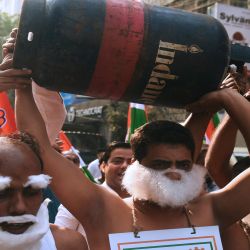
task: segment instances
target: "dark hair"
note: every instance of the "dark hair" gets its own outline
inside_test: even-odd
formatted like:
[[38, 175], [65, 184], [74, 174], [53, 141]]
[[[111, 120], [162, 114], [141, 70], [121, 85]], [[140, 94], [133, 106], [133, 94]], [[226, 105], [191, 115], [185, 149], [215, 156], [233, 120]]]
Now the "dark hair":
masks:
[[4, 137], [8, 139], [13, 144], [20, 144], [18, 145], [24, 144], [28, 146], [33, 152], [37, 157], [38, 158], [41, 165], [41, 170], [43, 170], [43, 162], [41, 157], [39, 144], [37, 142], [33, 136], [26, 132], [16, 132], [0, 137]]
[[233, 165], [232, 170], [232, 178], [234, 178], [244, 171], [250, 167], [250, 157], [248, 156], [246, 157], [245, 157], [239, 160], [238, 161], [237, 163]]
[[97, 154], [102, 153], [104, 153], [106, 149], [107, 148], [100, 148], [97, 150]]
[[185, 146], [191, 151], [192, 159], [194, 156], [195, 144], [191, 133], [188, 129], [181, 125], [177, 123], [170, 121], [163, 120], [161, 121], [154, 121], [146, 124], [137, 129], [130, 139], [131, 146], [135, 159], [140, 162], [146, 155], [148, 146], [154, 144], [170, 144], [175, 145], [180, 144]]
[[119, 142], [115, 141], [111, 143], [107, 146], [107, 148], [104, 153], [102, 157], [101, 158], [100, 162], [104, 162], [107, 163], [113, 150], [114, 150], [118, 148], [130, 149], [131, 147], [129, 143], [123, 142]]

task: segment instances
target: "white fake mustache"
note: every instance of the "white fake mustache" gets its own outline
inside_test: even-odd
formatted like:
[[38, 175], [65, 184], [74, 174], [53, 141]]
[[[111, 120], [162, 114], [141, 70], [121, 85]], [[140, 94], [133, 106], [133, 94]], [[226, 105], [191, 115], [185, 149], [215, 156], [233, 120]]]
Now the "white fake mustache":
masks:
[[26, 223], [36, 223], [37, 221], [37, 217], [33, 215], [29, 214], [24, 214], [26, 215], [16, 216], [4, 216], [0, 217], [0, 224], [5, 223], [11, 224]]

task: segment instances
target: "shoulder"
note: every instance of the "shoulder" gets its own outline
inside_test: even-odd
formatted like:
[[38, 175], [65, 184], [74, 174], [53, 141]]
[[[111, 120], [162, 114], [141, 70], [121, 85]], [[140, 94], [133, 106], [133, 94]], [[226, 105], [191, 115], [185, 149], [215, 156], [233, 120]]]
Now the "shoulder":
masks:
[[52, 233], [55, 240], [57, 249], [60, 250], [87, 250], [88, 248], [86, 240], [80, 233], [69, 229], [57, 226], [58, 225], [51, 224], [50, 227]]

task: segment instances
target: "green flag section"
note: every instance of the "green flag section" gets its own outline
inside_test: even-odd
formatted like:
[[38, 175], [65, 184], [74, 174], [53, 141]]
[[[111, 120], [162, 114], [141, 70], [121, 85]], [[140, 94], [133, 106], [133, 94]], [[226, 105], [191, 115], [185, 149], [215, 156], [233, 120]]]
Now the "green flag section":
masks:
[[219, 125], [220, 121], [219, 117], [217, 113], [215, 113], [210, 121], [206, 130], [205, 136], [206, 144], [210, 144], [211, 139], [214, 132], [217, 126]]
[[88, 167], [81, 167], [81, 169], [84, 174], [88, 179], [94, 183], [97, 183], [94, 178], [91, 174], [87, 168]]
[[130, 138], [131, 136], [137, 128], [141, 126], [147, 122], [147, 116], [145, 110], [145, 105], [141, 104], [134, 103], [130, 103], [129, 105], [128, 112], [127, 129], [127, 133], [125, 141], [128, 142], [130, 142]]

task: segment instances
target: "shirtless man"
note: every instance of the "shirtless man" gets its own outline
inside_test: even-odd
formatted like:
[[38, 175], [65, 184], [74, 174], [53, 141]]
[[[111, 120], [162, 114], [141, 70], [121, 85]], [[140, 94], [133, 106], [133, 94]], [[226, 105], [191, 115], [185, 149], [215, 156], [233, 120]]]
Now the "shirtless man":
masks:
[[[41, 173], [42, 169], [39, 152], [36, 150], [37, 146], [33, 140], [27, 135], [20, 134], [8, 137], [0, 137], [0, 248], [3, 250], [51, 250], [55, 249], [68, 250], [83, 250], [88, 249], [86, 241], [79, 233], [50, 224], [49, 223], [47, 208], [42, 202], [42, 189], [46, 187], [49, 183], [45, 177]], [[47, 131], [51, 143], [56, 138], [63, 123], [65, 111], [64, 107], [58, 93], [46, 90], [33, 84], [36, 101], [46, 120], [48, 120], [47, 127]], [[25, 88], [31, 85], [31, 79], [24, 77], [31, 71], [27, 70], [9, 69], [12, 64], [12, 54], [16, 32], [16, 29], [12, 34], [14, 40], [10, 40], [4, 45], [3, 54], [4, 59], [0, 66], [0, 91], [4, 91], [15, 88]], [[33, 188], [32, 184], [24, 187], [31, 175], [40, 178]], [[50, 111], [57, 110], [56, 115], [50, 118], [48, 110]], [[31, 214], [31, 221], [26, 223], [26, 214]], [[39, 187], [41, 179], [45, 182]]]
[[[145, 125], [136, 132], [131, 141], [132, 149], [135, 163], [126, 170], [124, 184], [132, 198], [124, 200], [108, 191], [104, 188], [94, 184], [81, 176], [77, 168], [72, 168], [71, 163], [52, 149], [48, 140], [45, 127], [33, 100], [31, 89], [28, 88], [17, 90], [16, 111], [18, 128], [23, 131], [28, 131], [37, 138], [42, 149], [42, 158], [44, 162], [44, 169], [46, 173], [53, 177], [52, 188], [58, 197], [83, 225], [86, 231], [90, 249], [109, 249], [109, 243], [108, 234], [112, 233], [129, 232], [136, 230], [138, 226], [144, 230], [153, 230], [189, 227], [184, 209], [192, 211], [190, 218], [193, 225], [202, 226], [219, 225], [221, 231], [249, 213], [250, 209], [249, 191], [250, 187], [250, 171], [246, 171], [224, 188], [219, 191], [199, 196], [202, 189], [204, 174], [202, 170], [193, 165], [195, 154], [194, 142], [190, 133], [187, 129], [178, 124], [166, 121], [162, 122], [153, 122]], [[224, 89], [206, 95], [198, 102], [189, 107], [192, 111], [199, 112], [203, 110], [210, 112], [216, 111], [220, 108], [224, 107], [238, 125], [250, 149], [250, 133], [249, 128], [250, 116], [241, 116], [242, 113], [250, 113], [250, 105], [241, 95], [230, 89]], [[163, 189], [160, 193], [167, 194], [159, 198], [155, 191], [155, 182], [149, 183], [149, 188], [141, 190], [140, 176], [142, 172], [150, 180], [156, 176], [167, 185], [160, 185]], [[177, 195], [173, 195], [176, 190], [186, 190], [185, 197], [179, 199]], [[126, 181], [126, 175], [134, 171], [138, 175], [133, 175], [132, 182]], [[133, 209], [136, 213], [138, 224], [133, 223], [132, 214]], [[168, 191], [168, 183], [175, 184], [176, 189]], [[173, 200], [172, 196], [177, 196], [177, 200]], [[185, 186], [181, 185], [184, 180]], [[238, 109], [242, 111], [239, 115]], [[159, 185], [156, 191], [159, 192]]]
[[29, 135], [23, 133], [0, 137], [0, 228], [0, 245], [1, 250], [71, 250], [81, 250], [88, 249], [85, 239], [77, 232], [59, 227], [54, 225], [49, 225], [48, 214], [48, 210], [45, 202], [42, 202], [42, 189], [46, 187], [50, 182], [50, 177], [42, 174], [43, 163], [40, 157], [38, 146]]

